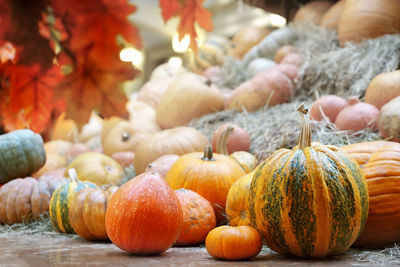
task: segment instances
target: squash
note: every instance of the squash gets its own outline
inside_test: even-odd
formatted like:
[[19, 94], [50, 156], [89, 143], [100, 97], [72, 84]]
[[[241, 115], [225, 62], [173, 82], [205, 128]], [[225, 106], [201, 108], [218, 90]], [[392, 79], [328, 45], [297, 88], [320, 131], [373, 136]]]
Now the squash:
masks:
[[344, 10], [345, 0], [339, 0], [328, 9], [323, 16], [320, 25], [321, 26], [329, 29], [333, 29], [337, 30], [343, 11]]
[[365, 179], [358, 164], [340, 148], [331, 145], [311, 144], [311, 127], [303, 104], [298, 109], [302, 120], [299, 144], [292, 150], [284, 148], [276, 151], [257, 167], [250, 186], [249, 203], [250, 224], [260, 232], [266, 245], [277, 253], [307, 258], [320, 258], [328, 256], [341, 254], [349, 248], [361, 233], [368, 216], [368, 191]]
[[[125, 105], [127, 110], [129, 114], [129, 120], [133, 120], [136, 118], [140, 118], [149, 121], [155, 122], [155, 114], [156, 116], [155, 108], [149, 104], [140, 100], [130, 99]], [[141, 91], [140, 90], [138, 95], [139, 95]]]
[[81, 190], [75, 195], [70, 204], [68, 216], [72, 227], [75, 233], [81, 237], [88, 240], [104, 240], [108, 238], [105, 228], [105, 216], [107, 208], [107, 204], [110, 198], [119, 187], [113, 186], [105, 190], [107, 191], [97, 188], [85, 188]]
[[224, 108], [224, 98], [220, 90], [214, 85], [208, 82], [206, 78], [200, 75], [192, 73], [187, 73], [176, 78], [170, 85], [161, 98], [156, 110], [156, 122], [163, 128], [171, 128], [189, 123], [193, 119], [198, 118], [206, 114], [212, 113], [220, 111]]
[[[174, 75], [173, 75], [162, 78], [163, 77], [157, 78], [152, 78], [148, 81], [139, 89], [138, 96], [137, 100], [144, 102], [154, 108], [156, 108], [158, 105], [162, 96], [165, 92], [169, 86], [175, 79], [178, 76]], [[130, 112], [131, 116], [132, 116], [133, 112]], [[127, 107], [128, 111], [132, 109], [128, 108]]]
[[1, 135], [0, 136], [0, 184], [3, 184], [17, 177], [25, 177], [32, 174], [41, 168], [45, 163], [46, 159], [46, 155], [42, 137], [27, 129], [17, 130]]
[[92, 111], [88, 122], [84, 125], [82, 127], [79, 134], [78, 139], [79, 142], [84, 143], [88, 142], [91, 139], [101, 135], [101, 133], [103, 125], [103, 119], [94, 111]]
[[331, 8], [332, 4], [332, 2], [328, 1], [311, 1], [306, 4], [300, 7], [297, 11], [293, 19], [293, 23], [312, 23], [318, 26], [321, 22], [325, 13]]
[[71, 162], [74, 159], [81, 154], [88, 152], [90, 152], [90, 149], [86, 144], [82, 143], [75, 143], [71, 145], [67, 151], [65, 156], [67, 161], [67, 162]]
[[268, 69], [276, 65], [276, 64], [273, 60], [264, 58], [259, 58], [252, 60], [249, 64], [247, 70], [246, 79], [248, 80], [252, 78], [260, 72], [264, 70]]
[[392, 141], [400, 142], [400, 95], [383, 106], [379, 114], [378, 122], [378, 126], [380, 134], [383, 138], [388, 139]]
[[367, 88], [365, 94], [365, 102], [373, 105], [380, 109], [387, 103], [394, 98], [400, 95], [400, 70], [395, 70], [397, 71], [387, 72], [379, 74], [372, 79]]
[[172, 246], [176, 241], [180, 233], [182, 227], [183, 221], [182, 209], [175, 193], [157, 173], [144, 173], [132, 179], [120, 187], [110, 199], [105, 219], [106, 231], [110, 239], [115, 245], [121, 249], [137, 255], [145, 255], [160, 254]]
[[400, 188], [400, 144], [396, 142], [386, 141], [374, 141], [357, 143], [341, 147], [345, 151], [359, 163], [364, 174], [367, 182], [369, 194], [369, 210], [366, 224], [361, 234], [356, 241], [354, 246], [361, 247], [384, 247], [400, 240], [400, 194], [398, 189]]
[[296, 48], [294, 46], [290, 45], [285, 45], [281, 47], [276, 51], [274, 58], [274, 61], [278, 64], [288, 55], [291, 53], [296, 52]]
[[50, 200], [49, 207], [49, 213], [53, 228], [57, 231], [63, 233], [75, 233], [71, 225], [69, 218], [69, 210], [73, 199], [77, 193], [81, 190], [85, 188], [96, 188], [95, 184], [88, 182], [83, 182], [79, 180], [76, 171], [70, 168], [68, 172], [70, 180], [56, 189], [53, 194]]
[[230, 226], [237, 226], [246, 225], [250, 226], [250, 222], [248, 210], [249, 204], [248, 199], [249, 195], [250, 185], [255, 171], [253, 171], [243, 176], [234, 183], [231, 187], [228, 192], [225, 209], [226, 215]]
[[191, 190], [182, 188], [174, 191], [177, 196], [183, 211], [183, 222], [182, 229], [176, 242], [174, 246], [182, 246], [195, 245], [204, 242], [209, 232], [216, 227], [216, 219], [213, 208], [207, 199], [206, 199], [197, 193]]
[[367, 39], [377, 38], [386, 34], [396, 33], [400, 32], [400, 1], [394, 0], [346, 0], [341, 18], [339, 22], [338, 31], [338, 37], [340, 45], [343, 46], [347, 42], [360, 42]]
[[60, 186], [68, 180], [62, 177], [57, 177], [46, 175], [36, 179], [29, 177], [15, 179], [3, 185], [0, 189], [0, 223], [10, 224], [26, 222], [33, 220], [37, 220], [46, 215], [49, 210], [49, 205], [50, 199], [54, 191]]
[[53, 140], [63, 140], [68, 141], [73, 143], [78, 141], [79, 134], [79, 130], [77, 125], [75, 121], [70, 119], [65, 119], [66, 115], [65, 111], [64, 113], [60, 114], [56, 121], [52, 131], [51, 138]]
[[64, 175], [67, 176], [68, 174], [68, 169], [74, 168], [82, 181], [89, 181], [97, 185], [119, 185], [124, 177], [124, 172], [122, 166], [117, 162], [110, 157], [100, 153], [94, 152], [89, 152], [81, 154], [77, 157], [68, 165], [67, 170]]
[[320, 121], [325, 118], [327, 118], [330, 122], [334, 123], [339, 112], [347, 105], [347, 101], [343, 98], [339, 96], [333, 95], [324, 95], [316, 100], [311, 106], [310, 111], [310, 119], [318, 121]]
[[205, 244], [207, 252], [212, 256], [219, 259], [230, 260], [240, 260], [252, 258], [258, 255], [262, 248], [262, 244], [261, 235], [257, 231], [257, 230], [249, 226], [230, 226], [224, 225], [216, 228], [209, 232], [207, 236]]
[[181, 155], [187, 153], [198, 151], [202, 151], [209, 141], [207, 139], [203, 134], [194, 128], [182, 126], [183, 127], [178, 127], [161, 131], [154, 134], [150, 137], [145, 139], [140, 143], [135, 152], [134, 166], [138, 175], [143, 172], [149, 164], [161, 156], [167, 154], [174, 154]]
[[251, 48], [259, 43], [266, 36], [271, 32], [267, 28], [249, 25], [246, 25], [241, 29], [232, 37], [231, 44], [232, 47], [229, 52], [230, 56], [241, 59]]
[[207, 199], [212, 205], [219, 225], [224, 219], [224, 212], [226, 199], [229, 189], [235, 181], [245, 174], [244, 170], [232, 159], [229, 156], [213, 153], [210, 144], [204, 147], [204, 153], [198, 152], [188, 153], [183, 155], [172, 165], [165, 178], [166, 181], [171, 188], [175, 190], [182, 188], [191, 189]]
[[115, 160], [117, 162], [123, 167], [125, 168], [126, 167], [133, 165], [135, 155], [134, 152], [126, 151], [124, 152], [116, 152], [111, 155], [111, 158]]
[[160, 174], [160, 176], [164, 178], [169, 170], [173, 164], [179, 157], [178, 155], [174, 154], [168, 154], [161, 156], [152, 162], [146, 167], [145, 171], [148, 172], [155, 172], [159, 174]]

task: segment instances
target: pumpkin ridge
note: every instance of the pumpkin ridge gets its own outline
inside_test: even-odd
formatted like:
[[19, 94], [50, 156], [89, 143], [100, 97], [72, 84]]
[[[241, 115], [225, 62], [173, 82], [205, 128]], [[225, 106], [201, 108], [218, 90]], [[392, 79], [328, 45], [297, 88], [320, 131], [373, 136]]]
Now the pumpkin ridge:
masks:
[[[52, 224], [55, 229], [60, 232], [64, 232], [65, 230], [62, 225], [61, 225], [57, 222], [60, 222], [62, 219], [60, 213], [60, 209], [59, 198], [61, 191], [62, 190], [56, 190], [53, 194], [52, 199], [53, 197], [55, 201], [50, 201], [51, 205], [49, 209], [50, 215], [51, 218], [55, 218], [57, 220], [52, 220]], [[55, 213], [54, 215], [52, 214]]]

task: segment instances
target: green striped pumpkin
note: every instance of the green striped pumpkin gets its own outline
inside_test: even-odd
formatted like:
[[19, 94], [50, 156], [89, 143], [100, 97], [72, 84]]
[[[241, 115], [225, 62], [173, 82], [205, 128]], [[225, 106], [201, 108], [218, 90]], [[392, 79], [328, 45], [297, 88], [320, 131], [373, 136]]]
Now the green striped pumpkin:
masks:
[[340, 254], [347, 250], [357, 238], [361, 232], [367, 219], [368, 209], [368, 194], [366, 182], [358, 164], [340, 149], [334, 146], [315, 143], [311, 144], [311, 128], [303, 104], [299, 108], [302, 121], [299, 143], [293, 150], [281, 149], [274, 153], [257, 168], [250, 186], [249, 209], [250, 223], [262, 234], [264, 243], [271, 249], [283, 255], [292, 255], [305, 258], [320, 258]]
[[79, 180], [77, 175], [75, 169], [69, 169], [69, 176], [71, 180], [63, 185], [56, 189], [52, 196], [50, 200], [49, 209], [49, 213], [52, 224], [55, 229], [60, 232], [65, 233], [75, 233], [70, 223], [69, 216], [69, 208], [72, 201], [76, 194], [81, 190], [85, 188], [96, 188], [97, 186], [90, 182], [83, 182]]

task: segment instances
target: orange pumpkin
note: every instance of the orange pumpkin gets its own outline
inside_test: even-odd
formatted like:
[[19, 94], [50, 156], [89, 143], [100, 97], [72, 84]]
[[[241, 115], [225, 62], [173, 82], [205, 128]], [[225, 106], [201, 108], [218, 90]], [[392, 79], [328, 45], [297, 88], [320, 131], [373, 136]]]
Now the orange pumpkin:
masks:
[[183, 212], [183, 223], [181, 232], [175, 244], [179, 246], [193, 245], [201, 243], [205, 241], [207, 235], [212, 229], [216, 227], [216, 219], [213, 208], [207, 199], [206, 199], [197, 193], [191, 190], [182, 188], [175, 191], [181, 205]]
[[262, 248], [262, 242], [261, 235], [257, 231], [257, 230], [249, 226], [238, 226], [234, 227], [225, 225], [216, 228], [209, 232], [206, 239], [205, 245], [208, 253], [212, 256], [219, 259], [232, 260], [240, 260], [245, 259], [252, 258], [258, 255]]
[[159, 254], [171, 247], [176, 241], [181, 231], [183, 220], [182, 209], [175, 193], [157, 173], [144, 173], [132, 179], [119, 188], [110, 199], [105, 219], [106, 232], [113, 243], [120, 248], [131, 253], [144, 255]]
[[189, 153], [181, 156], [172, 166], [165, 178], [168, 184], [175, 190], [180, 188], [184, 188], [192, 190], [198, 193], [210, 201], [214, 209], [218, 223], [221, 223], [224, 219], [224, 212], [227, 194], [233, 183], [239, 178], [245, 174], [241, 166], [228, 156], [217, 154], [213, 154], [211, 146], [207, 145], [204, 150], [204, 153], [198, 152]]

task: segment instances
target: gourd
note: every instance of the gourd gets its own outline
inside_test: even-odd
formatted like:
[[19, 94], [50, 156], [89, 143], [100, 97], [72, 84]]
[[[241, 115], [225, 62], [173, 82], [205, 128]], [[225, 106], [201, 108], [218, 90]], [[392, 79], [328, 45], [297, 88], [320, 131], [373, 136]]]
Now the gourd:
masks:
[[137, 174], [139, 174], [143, 172], [149, 164], [161, 156], [167, 154], [171, 154], [184, 155], [182, 154], [198, 151], [202, 151], [208, 143], [207, 138], [200, 132], [194, 128], [190, 127], [182, 126], [161, 131], [154, 134], [150, 137], [145, 139], [140, 143], [135, 152], [134, 166]]
[[52, 131], [51, 138], [53, 140], [64, 140], [69, 141], [73, 143], [78, 141], [79, 134], [79, 130], [77, 125], [75, 121], [70, 119], [65, 119], [66, 114], [64, 111], [57, 119], [54, 126]]
[[163, 128], [171, 128], [189, 123], [193, 119], [198, 118], [206, 114], [212, 113], [220, 111], [224, 108], [224, 98], [220, 90], [214, 85], [208, 82], [204, 76], [192, 73], [188, 73], [177, 77], [164, 93], [156, 109], [156, 122]]
[[[140, 100], [139, 98], [140, 94], [143, 91], [139, 91], [138, 95], [138, 99], [130, 99], [125, 105], [127, 110], [129, 114], [129, 120], [133, 121], [138, 118], [149, 121], [155, 122], [155, 106], [150, 105], [150, 104]], [[164, 84], [168, 84], [167, 81], [164, 81]]]
[[123, 167], [127, 167], [131, 165], [133, 165], [135, 154], [135, 153], [130, 151], [126, 151], [124, 152], [116, 152], [111, 155], [111, 158], [115, 160], [117, 162]]
[[178, 155], [174, 154], [167, 154], [161, 156], [152, 162], [146, 167], [145, 171], [148, 172], [154, 172], [159, 173], [161, 177], [165, 177], [167, 173], [173, 164], [179, 157]]
[[267, 36], [271, 32], [266, 28], [256, 26], [248, 25], [241, 29], [232, 37], [231, 44], [232, 47], [229, 52], [229, 55], [240, 59], [254, 46], [256, 45]]
[[108, 202], [110, 198], [119, 187], [113, 186], [105, 190], [98, 188], [85, 188], [79, 191], [74, 197], [71, 202], [68, 215], [72, 227], [75, 233], [81, 237], [88, 240], [104, 240], [108, 238], [105, 228], [105, 216]]
[[82, 127], [79, 134], [78, 139], [79, 142], [86, 143], [90, 141], [91, 139], [96, 138], [101, 135], [101, 133], [103, 125], [103, 119], [94, 111], [92, 111], [88, 122], [84, 125]]
[[177, 240], [174, 246], [182, 246], [195, 245], [204, 242], [209, 232], [216, 227], [216, 219], [213, 208], [207, 199], [206, 199], [197, 193], [191, 190], [182, 188], [174, 191], [179, 201], [182, 208], [183, 216], [183, 222], [181, 231]]
[[311, 144], [311, 127], [303, 104], [298, 109], [302, 120], [299, 141], [299, 145], [292, 150], [284, 148], [277, 150], [257, 167], [250, 186], [249, 201], [249, 214], [251, 225], [259, 231], [266, 245], [277, 253], [306, 258], [320, 258], [328, 256], [341, 254], [349, 248], [361, 233], [368, 216], [368, 191], [365, 179], [358, 164], [340, 148], [331, 145]]
[[230, 226], [224, 225], [216, 228], [209, 232], [207, 236], [205, 244], [207, 252], [212, 256], [219, 259], [230, 260], [241, 260], [255, 257], [259, 254], [262, 248], [262, 244], [261, 235], [257, 231], [257, 230], [249, 226]]
[[336, 127], [340, 130], [347, 130], [356, 132], [369, 127], [373, 129], [377, 129], [377, 123], [379, 111], [376, 107], [370, 104], [361, 102], [356, 96], [353, 96], [348, 99], [347, 104], [338, 114], [335, 120]]
[[235, 181], [245, 174], [244, 170], [240, 167], [241, 166], [228, 156], [217, 154], [212, 152], [212, 147], [208, 144], [204, 149], [204, 153], [198, 152], [188, 153], [183, 155], [172, 165], [165, 178], [166, 181], [171, 188], [175, 190], [182, 188], [191, 189], [207, 199], [212, 204], [217, 219], [217, 223], [221, 223], [224, 218], [223, 214], [225, 207], [226, 199], [229, 189]]
[[331, 8], [332, 4], [332, 2], [326, 1], [310, 1], [298, 9], [293, 19], [293, 23], [312, 23], [318, 26], [321, 22], [325, 13]]
[[389, 72], [379, 74], [372, 79], [367, 88], [365, 94], [365, 102], [373, 105], [380, 109], [387, 103], [392, 99], [400, 95], [400, 69], [395, 71]]
[[25, 177], [32, 174], [41, 168], [45, 163], [46, 159], [46, 155], [42, 138], [39, 134], [36, 134], [30, 130], [26, 129], [21, 130], [17, 130], [1, 135], [0, 136], [0, 184], [3, 184], [17, 177]]
[[379, 119], [378, 126], [380, 134], [383, 138], [388, 139], [394, 141], [400, 142], [400, 95], [383, 106], [379, 114]]
[[396, 142], [386, 141], [374, 141], [366, 142], [356, 143], [341, 147], [345, 151], [357, 161], [361, 167], [361, 169], [365, 176], [368, 187], [369, 195], [369, 208], [368, 217], [364, 228], [354, 245], [358, 247], [384, 247], [400, 240], [400, 194], [398, 189], [400, 186], [400, 144]]
[[75, 233], [71, 225], [69, 218], [69, 210], [73, 199], [77, 193], [81, 190], [85, 188], [96, 188], [95, 184], [86, 181], [84, 182], [80, 181], [74, 169], [69, 169], [68, 172], [70, 180], [55, 190], [50, 200], [49, 207], [49, 213], [53, 228], [57, 231], [63, 233]]
[[395, 0], [345, 0], [344, 9], [338, 27], [338, 37], [340, 45], [343, 46], [347, 42], [360, 42], [366, 39], [376, 38], [383, 35], [400, 32], [400, 2]]
[[230, 226], [237, 226], [246, 225], [250, 226], [250, 220], [248, 210], [249, 204], [248, 200], [251, 182], [254, 174], [254, 170], [253, 172], [248, 173], [237, 180], [231, 187], [228, 192], [225, 209], [226, 215]]
[[347, 101], [343, 98], [339, 96], [333, 95], [324, 95], [316, 100], [311, 106], [310, 111], [310, 119], [318, 121], [320, 121], [324, 118], [328, 118], [330, 122], [334, 123], [339, 112], [347, 105]]
[[50, 199], [54, 191], [60, 186], [68, 180], [66, 178], [48, 175], [44, 175], [37, 179], [30, 177], [15, 179], [3, 185], [0, 189], [0, 223], [9, 224], [28, 222], [32, 220], [37, 220], [46, 215], [49, 210], [49, 205]]
[[119, 188], [110, 199], [105, 219], [106, 231], [110, 239], [115, 245], [121, 249], [137, 255], [145, 255], [160, 254], [172, 246], [176, 241], [180, 233], [183, 222], [183, 213], [178, 199], [175, 193], [157, 173], [144, 173], [130, 180]]
[[175, 79], [178, 75], [172, 75], [170, 76], [157, 78], [153, 78], [146, 82], [139, 90], [137, 99], [146, 103], [154, 108], [156, 108], [158, 105], [162, 96], [165, 92], [169, 86]]
[[276, 64], [273, 60], [264, 58], [258, 58], [251, 61], [248, 66], [247, 71], [246, 79], [248, 80], [252, 78], [260, 72], [267, 69], [271, 68], [271, 67], [276, 65]]
[[274, 61], [278, 64], [289, 54], [295, 52], [296, 52], [296, 48], [294, 46], [290, 45], [285, 45], [281, 47], [276, 51], [274, 58]]
[[342, 15], [345, 3], [345, 0], [339, 0], [328, 9], [323, 16], [321, 21], [320, 26], [330, 29], [337, 29]]
[[89, 181], [97, 185], [119, 185], [124, 176], [124, 172], [122, 166], [117, 162], [110, 157], [98, 152], [88, 152], [80, 155], [73, 160], [68, 166], [66, 171], [64, 175], [67, 176], [68, 174], [68, 169], [74, 168], [81, 180], [85, 181]]

